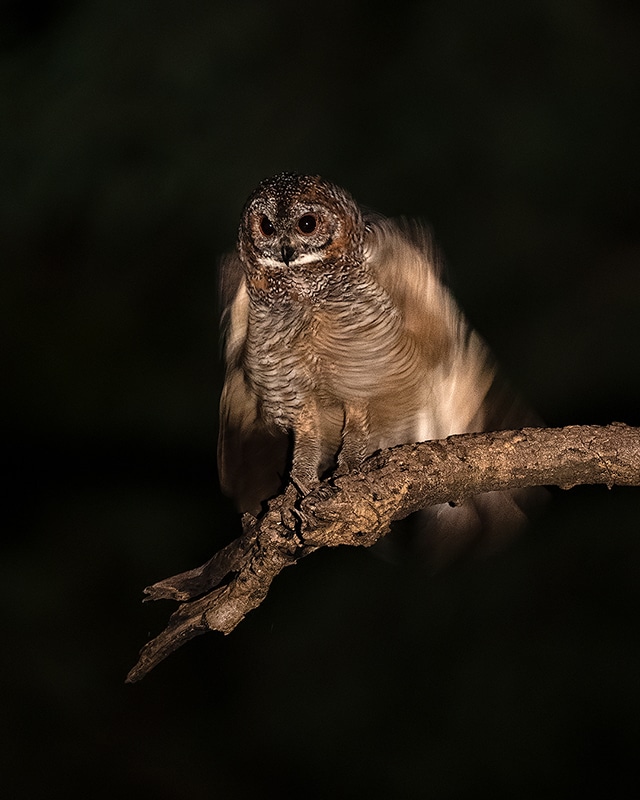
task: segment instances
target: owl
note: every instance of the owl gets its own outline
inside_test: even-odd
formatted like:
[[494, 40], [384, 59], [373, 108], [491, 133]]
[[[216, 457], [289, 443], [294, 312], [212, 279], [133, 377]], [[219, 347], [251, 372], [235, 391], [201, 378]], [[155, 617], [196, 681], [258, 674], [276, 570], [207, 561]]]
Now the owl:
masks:
[[[348, 192], [318, 176], [284, 173], [262, 181], [249, 198], [242, 213], [236, 252], [224, 259], [221, 268], [222, 321], [225, 337], [226, 376], [221, 399], [218, 456], [221, 485], [243, 512], [258, 514], [264, 502], [292, 482], [303, 496], [334, 471], [355, 470], [366, 457], [383, 448], [464, 433], [525, 424], [533, 420], [499, 389], [495, 364], [485, 343], [468, 325], [442, 279], [437, 255], [427, 230], [421, 225], [365, 213]], [[436, 560], [455, 554], [463, 545], [493, 543], [510, 535], [524, 522], [520, 492], [483, 494], [457, 507], [439, 506], [422, 515], [419, 525], [421, 546]]]

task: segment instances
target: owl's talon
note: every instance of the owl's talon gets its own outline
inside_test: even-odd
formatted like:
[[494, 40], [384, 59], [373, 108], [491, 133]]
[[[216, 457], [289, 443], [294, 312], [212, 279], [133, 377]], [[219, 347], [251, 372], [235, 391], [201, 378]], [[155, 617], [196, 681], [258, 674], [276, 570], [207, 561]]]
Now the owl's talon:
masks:
[[292, 515], [305, 527], [313, 527], [313, 521], [311, 517], [298, 508], [292, 508], [291, 511]]
[[310, 490], [303, 482], [296, 478], [292, 477], [289, 486], [294, 487], [297, 492], [298, 498], [304, 498], [309, 494]]
[[314, 517], [316, 516], [316, 508], [336, 496], [339, 491], [337, 487], [327, 483], [322, 483], [306, 496], [303, 500], [304, 508], [309, 510]]
[[284, 493], [284, 499], [286, 510], [282, 512], [282, 522], [284, 526], [292, 531], [299, 528], [300, 524], [306, 527], [314, 527], [313, 516], [304, 512], [300, 507], [301, 503], [309, 496], [313, 496], [315, 489], [310, 490], [299, 480], [292, 478], [287, 486]]
[[300, 488], [298, 484], [292, 479], [288, 485], [287, 485], [284, 493], [285, 501], [288, 504], [293, 505], [303, 496]]
[[314, 500], [322, 502], [329, 500], [339, 492], [338, 488], [330, 484], [323, 483], [314, 490], [311, 494], [312, 502]]

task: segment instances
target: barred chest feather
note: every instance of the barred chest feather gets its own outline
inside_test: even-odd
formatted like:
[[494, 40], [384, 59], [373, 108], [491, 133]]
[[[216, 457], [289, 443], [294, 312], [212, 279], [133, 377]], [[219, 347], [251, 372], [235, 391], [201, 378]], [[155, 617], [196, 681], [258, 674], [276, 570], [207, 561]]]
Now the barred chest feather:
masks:
[[263, 414], [280, 427], [290, 427], [302, 407], [312, 401], [322, 407], [341, 406], [355, 399], [366, 402], [380, 394], [415, 382], [410, 378], [418, 372], [418, 352], [414, 340], [404, 332], [401, 314], [383, 289], [372, 281], [366, 285], [360, 284], [354, 296], [338, 298], [286, 299], [276, 303], [250, 302], [247, 336], [243, 362], [247, 380], [260, 399]]

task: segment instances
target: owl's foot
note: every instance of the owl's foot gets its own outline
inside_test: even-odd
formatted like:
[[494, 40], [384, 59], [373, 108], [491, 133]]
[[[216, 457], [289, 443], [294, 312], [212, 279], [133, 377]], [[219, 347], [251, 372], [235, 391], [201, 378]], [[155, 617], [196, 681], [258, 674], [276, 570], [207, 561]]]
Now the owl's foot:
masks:
[[316, 484], [307, 482], [293, 476], [287, 488], [287, 493], [290, 489], [294, 489], [300, 499], [306, 497], [314, 488]]
[[298, 512], [298, 506], [301, 500], [302, 496], [299, 486], [293, 482], [290, 482], [285, 489], [283, 499], [283, 507], [280, 513], [283, 526], [293, 534], [299, 527], [300, 518]]
[[302, 482], [298, 479], [291, 477], [290, 483], [287, 486], [284, 493], [284, 499], [285, 509], [282, 513], [282, 521], [285, 526], [291, 530], [299, 530], [300, 524], [313, 527], [313, 523], [308, 514], [304, 513], [300, 507], [303, 500], [314, 494], [315, 491], [320, 488], [317, 481], [308, 488], [307, 484]]
[[324, 482], [311, 491], [303, 498], [305, 505], [319, 503], [328, 500], [332, 497], [339, 491], [338, 488], [331, 484]]
[[298, 482], [292, 480], [284, 491], [284, 508], [282, 512], [282, 522], [284, 526], [292, 531], [300, 532], [300, 527], [310, 529], [317, 528], [321, 521], [326, 518], [322, 515], [316, 515], [316, 508], [321, 507], [323, 503], [330, 499], [338, 492], [338, 488], [326, 483], [316, 483], [309, 491]]
[[314, 489], [303, 498], [301, 504], [299, 511], [301, 518], [309, 529], [317, 528], [321, 523], [330, 521], [334, 519], [334, 515], [325, 513], [323, 507], [327, 502], [335, 497], [340, 491], [338, 487], [330, 483], [324, 482]]

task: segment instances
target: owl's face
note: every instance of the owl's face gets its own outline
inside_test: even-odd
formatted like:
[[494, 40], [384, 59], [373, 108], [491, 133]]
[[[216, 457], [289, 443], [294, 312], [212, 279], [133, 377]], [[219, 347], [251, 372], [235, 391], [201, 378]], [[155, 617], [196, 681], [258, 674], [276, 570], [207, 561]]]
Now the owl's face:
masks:
[[306, 176], [289, 173], [282, 173], [261, 183], [250, 197], [243, 212], [239, 235], [239, 251], [246, 268], [257, 267], [262, 270], [296, 272], [301, 269], [311, 269], [315, 266], [326, 266], [347, 259], [352, 262], [362, 260], [364, 233], [364, 224], [359, 207], [347, 192], [317, 176]]

